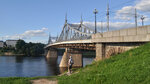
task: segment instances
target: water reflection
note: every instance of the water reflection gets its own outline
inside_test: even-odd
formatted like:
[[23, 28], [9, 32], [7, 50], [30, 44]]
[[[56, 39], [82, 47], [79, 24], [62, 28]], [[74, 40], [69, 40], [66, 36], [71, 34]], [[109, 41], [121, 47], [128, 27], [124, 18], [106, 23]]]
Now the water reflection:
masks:
[[[0, 77], [27, 77], [44, 76], [50, 76], [57, 75], [61, 73], [62, 73], [68, 69], [66, 68], [59, 68], [59, 66], [62, 56], [58, 56], [58, 59], [55, 58], [47, 59], [43, 56], [36, 57], [20, 56], [0, 56]], [[83, 58], [83, 66], [85, 66], [87, 64], [91, 63], [91, 62], [93, 58]]]
[[24, 60], [23, 56], [15, 56], [15, 61], [18, 63], [23, 63], [23, 58]]
[[57, 65], [57, 58], [45, 58], [47, 65], [47, 70], [48, 68], [47, 74], [51, 75], [55, 75], [59, 74], [59, 69]]
[[18, 76], [24, 75], [22, 74], [23, 72], [23, 63], [22, 65], [23, 61], [23, 57], [21, 56], [15, 56], [15, 61], [16, 63], [15, 68], [14, 72], [15, 70], [15, 75]]
[[19, 61], [19, 63], [15, 64], [15, 68], [14, 72], [15, 70], [15, 75], [18, 76], [24, 75], [23, 74], [23, 66], [22, 62]]

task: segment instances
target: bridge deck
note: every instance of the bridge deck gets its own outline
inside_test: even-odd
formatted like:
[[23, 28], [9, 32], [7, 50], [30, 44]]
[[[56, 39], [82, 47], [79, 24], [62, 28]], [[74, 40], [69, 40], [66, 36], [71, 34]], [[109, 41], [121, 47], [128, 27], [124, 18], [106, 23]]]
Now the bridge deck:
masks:
[[[67, 47], [72, 48], [72, 46], [77, 47], [75, 48], [85, 47], [85, 44], [86, 46], [86, 49], [88, 49], [88, 47], [92, 47], [89, 49], [93, 48], [92, 49], [94, 48], [96, 43], [113, 43], [128, 42], [149, 42], [150, 40], [150, 25], [148, 26], [144, 26], [136, 28], [121, 29], [121, 30], [107, 32], [94, 34], [92, 35], [92, 39], [83, 40], [79, 40], [67, 41], [59, 42], [52, 44], [47, 45], [45, 48], [56, 46], [59, 47], [57, 46], [62, 47]], [[82, 45], [77, 45], [80, 44]], [[88, 44], [87, 46], [86, 44]], [[76, 45], [73, 45], [74, 44]], [[94, 45], [91, 45], [92, 44]]]
[[46, 47], [51, 46], [52, 46], [64, 44], [75, 44], [82, 43], [80, 44], [85, 43], [93, 43], [92, 40], [93, 39], [88, 39], [86, 40], [79, 40], [67, 41], [59, 42], [52, 44], [50, 44]]

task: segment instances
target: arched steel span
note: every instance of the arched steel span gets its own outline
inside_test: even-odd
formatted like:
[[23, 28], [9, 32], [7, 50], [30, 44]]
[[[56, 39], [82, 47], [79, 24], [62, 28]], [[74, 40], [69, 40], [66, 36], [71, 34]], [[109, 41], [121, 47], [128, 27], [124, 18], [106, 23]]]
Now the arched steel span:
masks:
[[66, 21], [63, 27], [62, 31], [60, 35], [57, 39], [56, 42], [68, 41], [73, 40], [80, 40], [91, 39], [91, 36], [94, 32], [94, 30], [84, 25], [82, 21], [78, 24], [71, 24]]

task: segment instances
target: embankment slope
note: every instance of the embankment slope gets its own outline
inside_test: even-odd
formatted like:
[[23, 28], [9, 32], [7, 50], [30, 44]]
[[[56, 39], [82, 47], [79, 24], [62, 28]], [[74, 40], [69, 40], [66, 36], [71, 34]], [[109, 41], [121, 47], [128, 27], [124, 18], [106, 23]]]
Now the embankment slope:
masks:
[[124, 53], [113, 56], [111, 58], [103, 60], [104, 61], [94, 62], [93, 64], [89, 65], [84, 68], [81, 69], [77, 71], [79, 73], [73, 74], [70, 76], [65, 76], [58, 77], [58, 83], [61, 84], [146, 84], [150, 83], [150, 43], [148, 43], [146, 44], [141, 46], [135, 49], [130, 50]]

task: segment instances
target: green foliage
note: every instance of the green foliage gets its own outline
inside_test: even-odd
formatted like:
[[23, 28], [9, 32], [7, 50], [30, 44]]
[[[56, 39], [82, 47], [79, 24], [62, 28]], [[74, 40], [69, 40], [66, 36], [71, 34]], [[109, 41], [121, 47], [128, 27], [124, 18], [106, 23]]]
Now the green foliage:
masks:
[[76, 72], [78, 72], [77, 74], [73, 74], [70, 76], [62, 76], [58, 77], [59, 83], [60, 84], [149, 84], [150, 82], [150, 43], [149, 43], [135, 49], [130, 50], [124, 53], [114, 56], [111, 57], [111, 58], [103, 60], [104, 61], [94, 62], [93, 64], [89, 65], [84, 68], [81, 69]]
[[15, 53], [15, 48], [11, 47], [2, 47], [4, 48], [0, 48], [0, 55], [2, 55], [6, 52], [10, 52]]
[[24, 51], [24, 47], [26, 44], [24, 40], [18, 40], [16, 44], [16, 52], [20, 54], [20, 53], [24, 53], [25, 49]]
[[44, 46], [46, 45], [39, 43], [31, 43], [33, 42], [26, 43], [22, 40], [18, 40], [17, 44], [16, 45], [16, 51], [18, 54], [22, 54], [30, 56], [35, 56], [40, 55], [44, 53]]

